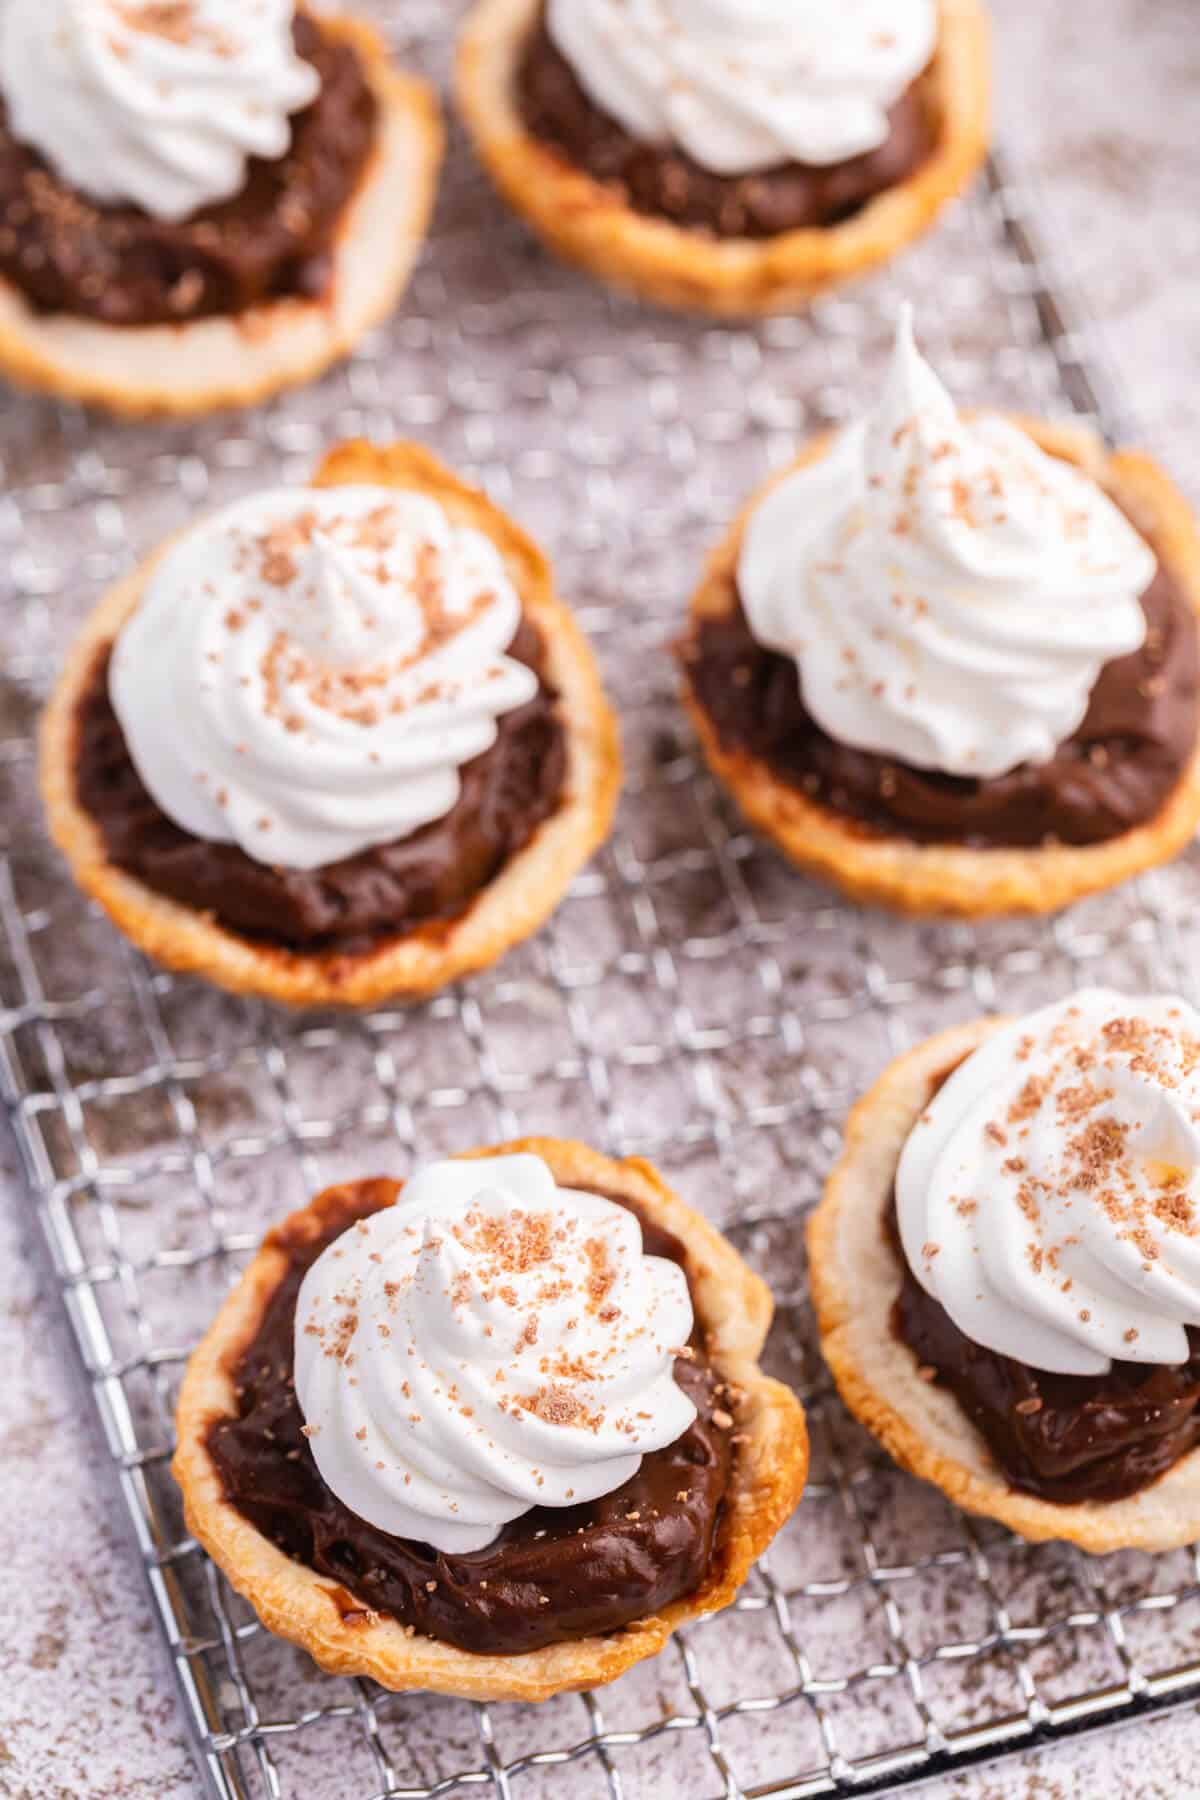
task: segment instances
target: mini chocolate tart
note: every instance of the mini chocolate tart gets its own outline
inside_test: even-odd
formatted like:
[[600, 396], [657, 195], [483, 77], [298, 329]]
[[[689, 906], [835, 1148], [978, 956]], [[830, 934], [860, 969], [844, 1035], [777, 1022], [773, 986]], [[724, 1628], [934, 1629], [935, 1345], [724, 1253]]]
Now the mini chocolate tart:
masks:
[[156, 892], [211, 916], [226, 928], [265, 946], [294, 951], [368, 952], [382, 941], [446, 924], [461, 916], [562, 805], [567, 775], [567, 746], [559, 695], [546, 676], [546, 650], [540, 631], [526, 620], [508, 654], [537, 672], [540, 685], [534, 700], [498, 721], [497, 743], [461, 770], [461, 796], [448, 815], [392, 844], [380, 845], [315, 870], [297, 870], [255, 861], [236, 845], [214, 844], [190, 835], [164, 814], [140, 779], [114, 711], [108, 685], [111, 646], [100, 650], [80, 700], [77, 731], [76, 785], [80, 803], [102, 834], [109, 860]]
[[[1150, 626], [1143, 649], [1104, 668], [1083, 725], [1048, 764], [978, 781], [932, 774], [835, 743], [804, 708], [794, 662], [756, 644], [745, 618], [737, 581], [738, 560], [749, 518], [786, 471], [750, 501], [715, 554], [695, 596], [683, 645], [684, 700], [710, 766], [750, 820], [800, 867], [830, 881], [853, 898], [911, 913], [968, 917], [1049, 912], [1173, 858], [1200, 824], [1200, 535], [1190, 508], [1162, 470], [1140, 453], [1107, 451], [1091, 432], [1014, 420], [1044, 450], [1085, 470], [1121, 508], [1159, 557], [1160, 572], [1141, 602]], [[820, 460], [831, 440], [811, 443], [792, 469]]]
[[356, 1220], [394, 1203], [400, 1184], [381, 1180], [330, 1189], [271, 1233], [189, 1363], [180, 1395], [174, 1472], [182, 1488], [188, 1526], [273, 1632], [301, 1645], [330, 1673], [369, 1675], [394, 1690], [421, 1689], [479, 1699], [536, 1701], [609, 1681], [660, 1650], [678, 1626], [728, 1605], [756, 1559], [796, 1507], [808, 1467], [803, 1412], [793, 1395], [757, 1367], [772, 1311], [768, 1292], [720, 1235], [676, 1197], [647, 1163], [615, 1162], [576, 1143], [537, 1139], [470, 1154], [485, 1158], [524, 1150], [542, 1157], [560, 1184], [612, 1199], [637, 1213], [649, 1253], [677, 1261], [686, 1271], [697, 1323], [690, 1357], [677, 1363], [677, 1377], [697, 1406], [697, 1420], [674, 1445], [645, 1456], [633, 1480], [602, 1500], [560, 1509], [540, 1508], [513, 1522], [487, 1550], [449, 1556], [376, 1530], [348, 1511], [323, 1483], [307, 1446], [290, 1377], [292, 1322], [302, 1273], [331, 1239]]
[[905, 1469], [934, 1484], [964, 1510], [996, 1519], [1030, 1540], [1064, 1539], [1096, 1554], [1121, 1549], [1166, 1550], [1192, 1543], [1200, 1526], [1200, 1336], [1189, 1332], [1194, 1355], [1177, 1369], [1117, 1362], [1107, 1376], [1050, 1375], [972, 1344], [913, 1278], [900, 1248], [895, 1223], [894, 1179], [902, 1149], [934, 1095], [961, 1062], [1010, 1020], [978, 1020], [933, 1038], [893, 1063], [855, 1108], [847, 1123], [844, 1149], [809, 1228], [811, 1282], [823, 1352], [845, 1404]]
[[986, 15], [977, 0], [940, 0], [940, 38], [933, 62], [891, 114], [891, 137], [880, 150], [826, 170], [791, 164], [749, 178], [714, 177], [680, 154], [639, 146], [589, 100], [545, 32], [543, 0], [477, 0], [460, 39], [456, 83], [459, 108], [487, 170], [504, 198], [555, 252], [609, 282], [669, 307], [733, 316], [792, 310], [894, 255], [929, 226], [943, 206], [966, 186], [985, 155], [989, 128], [990, 61]]
[[96, 207], [62, 183], [36, 153], [16, 141], [0, 109], [0, 370], [14, 383], [130, 416], [185, 415], [260, 402], [279, 390], [313, 380], [394, 309], [425, 236], [442, 155], [442, 125], [432, 90], [395, 66], [380, 34], [353, 17], [315, 17], [301, 11], [294, 30], [298, 52], [323, 76], [319, 97], [293, 123], [293, 146], [279, 162], [252, 161], [241, 194], [178, 225], [162, 224], [133, 207]]
[[418, 446], [351, 443], [330, 452], [315, 479], [318, 486], [366, 484], [414, 490], [435, 498], [453, 519], [483, 531], [499, 549], [522, 602], [523, 623], [510, 654], [537, 672], [539, 691], [531, 703], [500, 719], [496, 744], [462, 770], [460, 799], [447, 816], [401, 840], [314, 870], [293, 870], [254, 861], [235, 845], [207, 843], [180, 829], [159, 810], [137, 775], [108, 696], [107, 663], [121, 627], [137, 608], [157, 556], [106, 595], [81, 633], [47, 709], [41, 733], [41, 778], [50, 829], [78, 881], [140, 949], [171, 968], [203, 974], [220, 986], [296, 1005], [367, 1006], [388, 998], [419, 998], [494, 960], [540, 927], [609, 829], [620, 783], [618, 732], [585, 638], [557, 594], [546, 558], [515, 524]]

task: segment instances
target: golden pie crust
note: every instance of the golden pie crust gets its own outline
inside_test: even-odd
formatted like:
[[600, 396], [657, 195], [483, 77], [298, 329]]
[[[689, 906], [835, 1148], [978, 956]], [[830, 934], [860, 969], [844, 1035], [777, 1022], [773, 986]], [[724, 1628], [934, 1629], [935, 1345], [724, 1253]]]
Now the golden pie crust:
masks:
[[[735, 797], [746, 817], [802, 869], [829, 881], [853, 899], [908, 913], [974, 918], [1000, 914], [1045, 914], [1174, 858], [1192, 838], [1200, 822], [1200, 741], [1173, 791], [1153, 819], [1098, 845], [976, 848], [957, 844], [922, 844], [875, 829], [833, 811], [780, 780], [767, 764], [741, 748], [725, 749], [685, 677], [688, 645], [701, 619], [719, 617], [734, 609], [738, 558], [748, 520], [771, 487], [825, 454], [831, 439], [825, 435], [808, 446], [799, 459], [750, 501], [712, 557], [691, 606], [691, 627], [683, 645], [685, 703], [712, 770]], [[1108, 452], [1092, 431], [1021, 418], [1012, 420], [1044, 450], [1081, 468], [1114, 497], [1157, 553], [1200, 616], [1200, 532], [1189, 505], [1164, 472], [1149, 458], [1136, 452]]]
[[849, 1116], [842, 1153], [808, 1229], [810, 1279], [823, 1352], [845, 1404], [906, 1470], [934, 1484], [965, 1511], [996, 1519], [1029, 1540], [1066, 1540], [1098, 1555], [1120, 1549], [1164, 1551], [1191, 1544], [1200, 1534], [1200, 1449], [1189, 1452], [1154, 1483], [1131, 1497], [1111, 1502], [1053, 1503], [1016, 1490], [996, 1466], [985, 1442], [948, 1389], [920, 1377], [917, 1356], [891, 1329], [892, 1310], [901, 1287], [902, 1265], [885, 1227], [900, 1153], [937, 1083], [1009, 1019], [980, 1019], [935, 1037], [893, 1062]]
[[981, 0], [939, 0], [940, 36], [933, 63], [921, 80], [921, 93], [936, 126], [935, 150], [908, 179], [874, 198], [852, 219], [830, 227], [797, 229], [765, 240], [722, 239], [637, 212], [587, 172], [572, 166], [526, 130], [516, 98], [516, 78], [526, 41], [537, 20], [544, 0], [477, 0], [460, 35], [456, 75], [457, 104], [484, 164], [499, 191], [553, 251], [603, 279], [666, 306], [724, 316], [744, 316], [799, 309], [815, 296], [889, 259], [925, 230], [946, 203], [964, 189], [986, 155], [990, 121], [990, 55], [987, 17]]
[[396, 67], [381, 35], [364, 20], [320, 14], [321, 33], [355, 48], [379, 105], [378, 140], [335, 240], [331, 293], [322, 300], [280, 299], [233, 316], [151, 326], [114, 327], [78, 316], [36, 312], [12, 283], [0, 279], [0, 371], [14, 384], [131, 417], [184, 416], [260, 403], [278, 391], [314, 380], [395, 309], [425, 238], [442, 158], [443, 130], [438, 102], [429, 86]]
[[[611, 1633], [510, 1656], [476, 1654], [408, 1632], [396, 1620], [375, 1614], [347, 1622], [335, 1600], [337, 1584], [285, 1556], [227, 1501], [206, 1441], [214, 1421], [237, 1413], [232, 1371], [254, 1334], [288, 1263], [273, 1235], [267, 1239], [189, 1362], [179, 1398], [174, 1473], [182, 1489], [188, 1527], [272, 1632], [304, 1647], [327, 1672], [370, 1676], [392, 1690], [423, 1690], [475, 1699], [535, 1701], [612, 1681], [634, 1664], [659, 1652], [675, 1629], [729, 1604], [757, 1558], [796, 1508], [807, 1475], [808, 1447], [802, 1407], [789, 1389], [763, 1375], [757, 1364], [773, 1313], [769, 1292], [719, 1233], [678, 1198], [649, 1164], [640, 1160], [614, 1161], [576, 1142], [536, 1138], [468, 1153], [483, 1159], [525, 1150], [543, 1158], [561, 1185], [627, 1198], [683, 1244], [696, 1311], [713, 1365], [742, 1397], [732, 1404], [738, 1433], [731, 1486], [713, 1566], [700, 1589], [662, 1611]], [[293, 1234], [299, 1225], [318, 1237], [344, 1190], [334, 1188], [286, 1222]]]
[[98, 654], [134, 610], [166, 545], [104, 597], [77, 639], [42, 720], [39, 777], [50, 830], [79, 884], [142, 951], [169, 968], [205, 976], [220, 987], [297, 1006], [366, 1007], [387, 1000], [421, 998], [490, 963], [545, 924], [576, 874], [608, 835], [620, 786], [621, 766], [617, 722], [605, 695], [590, 647], [567, 605], [556, 594], [550, 565], [535, 544], [481, 493], [465, 485], [424, 448], [409, 443], [383, 447], [352, 441], [329, 452], [315, 478], [316, 485], [372, 484], [420, 491], [437, 499], [451, 517], [485, 532], [500, 550], [528, 617], [542, 633], [547, 681], [558, 691], [568, 759], [563, 798], [527, 844], [456, 919], [424, 925], [358, 953], [306, 951], [260, 944], [157, 892], [109, 862], [100, 830], [76, 798], [77, 711]]

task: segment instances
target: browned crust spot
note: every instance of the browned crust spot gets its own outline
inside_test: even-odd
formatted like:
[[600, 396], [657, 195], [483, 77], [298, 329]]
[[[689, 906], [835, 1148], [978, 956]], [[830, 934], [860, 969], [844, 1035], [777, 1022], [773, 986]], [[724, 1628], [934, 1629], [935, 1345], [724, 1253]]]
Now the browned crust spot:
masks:
[[556, 594], [549, 564], [532, 540], [481, 493], [467, 486], [420, 445], [399, 444], [383, 448], [352, 441], [329, 452], [315, 478], [317, 485], [368, 484], [416, 489], [438, 499], [453, 519], [485, 532], [500, 550], [526, 613], [542, 634], [548, 681], [560, 693], [568, 767], [560, 806], [459, 919], [424, 927], [356, 954], [307, 952], [257, 944], [155, 891], [109, 863], [101, 832], [77, 801], [75, 777], [77, 707], [101, 647], [111, 642], [137, 603], [163, 548], [105, 596], [75, 641], [41, 723], [40, 782], [50, 830], [79, 885], [141, 950], [169, 968], [205, 976], [220, 987], [297, 1006], [367, 1007], [385, 1000], [422, 998], [483, 967], [540, 928], [610, 829], [620, 785], [621, 767], [617, 721], [604, 693], [590, 647], [570, 609]]
[[526, 40], [536, 21], [541, 0], [476, 0], [459, 40], [456, 76], [457, 104], [483, 162], [500, 193], [554, 252], [601, 278], [666, 306], [724, 316], [743, 316], [799, 309], [816, 295], [886, 261], [925, 230], [947, 202], [965, 188], [986, 154], [990, 125], [990, 45], [987, 18], [980, 0], [940, 0], [940, 40], [923, 92], [936, 128], [936, 149], [911, 177], [870, 201], [853, 219], [829, 228], [795, 230], [764, 241], [714, 238], [636, 212], [584, 171], [572, 167], [526, 131], [516, 99], [516, 73]]
[[[816, 802], [779, 780], [767, 764], [742, 748], [726, 749], [685, 681], [684, 702], [712, 771], [734, 796], [746, 817], [799, 867], [832, 883], [853, 899], [908, 913], [974, 918], [998, 914], [1045, 914], [1171, 859], [1186, 846], [1200, 823], [1200, 741], [1168, 800], [1150, 821], [1101, 844], [982, 849], [952, 844], [924, 845], [874, 832]], [[1164, 472], [1149, 458], [1135, 451], [1109, 452], [1091, 431], [1023, 418], [1012, 420], [1047, 452], [1075, 464], [1111, 493], [1157, 551], [1200, 618], [1200, 533], [1189, 505]], [[689, 613], [692, 631], [701, 619], [723, 616], [734, 605], [737, 562], [749, 518], [772, 486], [827, 452], [829, 435], [810, 442], [797, 461], [750, 500], [712, 556]]]
[[[286, 1557], [228, 1502], [206, 1443], [213, 1421], [237, 1411], [231, 1372], [258, 1329], [264, 1308], [286, 1269], [287, 1255], [269, 1236], [189, 1362], [179, 1397], [174, 1473], [183, 1492], [187, 1525], [272, 1632], [300, 1645], [328, 1672], [371, 1676], [392, 1690], [424, 1690], [482, 1700], [537, 1701], [612, 1681], [634, 1664], [658, 1652], [677, 1628], [728, 1605], [759, 1556], [799, 1502], [807, 1471], [808, 1449], [803, 1409], [787, 1387], [763, 1375], [757, 1364], [773, 1312], [769, 1292], [721, 1235], [673, 1193], [651, 1165], [638, 1159], [615, 1161], [573, 1141], [535, 1138], [467, 1153], [476, 1158], [524, 1151], [543, 1156], [559, 1184], [628, 1198], [684, 1246], [689, 1281], [713, 1366], [737, 1395], [737, 1453], [718, 1553], [708, 1579], [695, 1593], [620, 1631], [512, 1656], [478, 1655], [410, 1633], [395, 1620], [356, 1612], [347, 1620], [335, 1601], [339, 1591], [325, 1578]], [[333, 1188], [284, 1223], [287, 1233], [323, 1234], [328, 1218], [341, 1216], [340, 1190]]]

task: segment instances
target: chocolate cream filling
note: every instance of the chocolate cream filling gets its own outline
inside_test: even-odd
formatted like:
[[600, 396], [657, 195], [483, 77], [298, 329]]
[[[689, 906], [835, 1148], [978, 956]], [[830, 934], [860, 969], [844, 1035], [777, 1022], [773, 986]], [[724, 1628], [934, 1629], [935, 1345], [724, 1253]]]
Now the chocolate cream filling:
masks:
[[1161, 566], [1142, 600], [1148, 630], [1142, 649], [1104, 666], [1082, 724], [1046, 764], [1026, 764], [1000, 777], [980, 781], [920, 769], [839, 743], [822, 730], [805, 707], [795, 660], [761, 647], [753, 637], [738, 595], [728, 615], [701, 620], [684, 652], [686, 678], [726, 752], [744, 751], [765, 763], [775, 777], [815, 802], [874, 831], [925, 843], [951, 842], [980, 847], [1097, 844], [1151, 821], [1168, 798], [1192, 757], [1200, 730], [1200, 658], [1195, 614], [1167, 569]]
[[365, 953], [385, 939], [444, 924], [461, 915], [559, 807], [566, 782], [567, 748], [557, 694], [544, 674], [541, 636], [527, 619], [507, 653], [539, 673], [540, 689], [531, 703], [499, 718], [496, 744], [462, 768], [460, 799], [446, 816], [397, 841], [307, 872], [258, 863], [237, 846], [200, 840], [180, 828], [161, 811], [138, 775], [108, 696], [109, 645], [102, 650], [80, 695], [76, 731], [77, 802], [99, 828], [108, 859], [146, 886], [259, 942], [291, 950]]
[[329, 291], [338, 226], [365, 170], [375, 142], [378, 107], [355, 49], [322, 34], [310, 17], [299, 16], [294, 27], [296, 49], [322, 77], [318, 98], [292, 120], [292, 146], [280, 160], [251, 159], [242, 191], [228, 201], [201, 209], [181, 224], [158, 220], [130, 205], [98, 205], [63, 183], [35, 150], [15, 140], [0, 102], [0, 272], [37, 310], [85, 317], [112, 326], [144, 326], [230, 315], [281, 298], [321, 299]]
[[[926, 1378], [946, 1385], [986, 1442], [1004, 1476], [1014, 1488], [1058, 1504], [1121, 1500], [1149, 1486], [1200, 1442], [1200, 1330], [1188, 1329], [1189, 1361], [1174, 1367], [1116, 1361], [1106, 1376], [1073, 1376], [1044, 1372], [976, 1344], [959, 1330], [939, 1302], [923, 1290], [903, 1257], [894, 1196], [883, 1228], [903, 1271], [902, 1287], [893, 1311], [894, 1334], [913, 1352]], [[931, 1086], [931, 1100], [952, 1070]]]
[[527, 44], [517, 77], [518, 103], [526, 129], [575, 168], [581, 169], [609, 188], [636, 211], [724, 238], [768, 238], [800, 228], [826, 227], [850, 218], [874, 197], [908, 179], [932, 154], [936, 133], [919, 86], [911, 87], [889, 114], [889, 137], [878, 149], [831, 167], [787, 162], [752, 174], [734, 177], [713, 174], [677, 148], [642, 144], [592, 101], [549, 35], [543, 13]]
[[[315, 1244], [278, 1230], [271, 1241], [288, 1255], [288, 1269], [233, 1373], [239, 1413], [213, 1423], [206, 1441], [230, 1503], [288, 1556], [339, 1584], [330, 1601], [346, 1620], [385, 1614], [418, 1632], [478, 1654], [516, 1654], [609, 1631], [654, 1613], [698, 1587], [718, 1553], [724, 1498], [731, 1480], [733, 1450], [727, 1392], [694, 1338], [691, 1358], [676, 1361], [676, 1379], [698, 1408], [698, 1418], [674, 1444], [645, 1457], [637, 1475], [614, 1493], [583, 1506], [535, 1509], [506, 1526], [487, 1550], [452, 1556], [378, 1530], [347, 1509], [324, 1482], [312, 1457], [294, 1389], [294, 1318], [303, 1274], [326, 1246], [352, 1223], [389, 1203], [397, 1189], [391, 1181], [368, 1181], [346, 1191], [345, 1213]], [[676, 1239], [642, 1219], [646, 1253], [685, 1264], [684, 1249]]]

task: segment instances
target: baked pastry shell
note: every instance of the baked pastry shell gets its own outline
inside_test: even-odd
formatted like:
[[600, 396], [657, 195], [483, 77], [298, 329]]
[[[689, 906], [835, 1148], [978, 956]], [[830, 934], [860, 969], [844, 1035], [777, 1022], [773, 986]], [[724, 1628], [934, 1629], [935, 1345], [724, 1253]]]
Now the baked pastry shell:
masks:
[[[1187, 845], [1200, 823], [1200, 737], [1174, 789], [1152, 819], [1103, 843], [1083, 846], [980, 847], [951, 843], [921, 844], [843, 816], [781, 780], [766, 762], [740, 747], [725, 748], [685, 675], [684, 702], [712, 771], [733, 795], [746, 817], [799, 867], [832, 883], [851, 898], [909, 914], [972, 918], [995, 915], [1048, 913], [1170, 860]], [[1014, 422], [1045, 451], [1082, 469], [1117, 501], [1158, 554], [1200, 621], [1200, 531], [1189, 505], [1164, 472], [1149, 458], [1137, 452], [1109, 452], [1092, 431], [1015, 417]], [[769, 489], [825, 454], [833, 438], [827, 434], [811, 443], [792, 466], [752, 497], [711, 559], [693, 600], [683, 659], [702, 619], [726, 616], [735, 605], [737, 562], [747, 524]]]
[[78, 707], [101, 647], [113, 641], [139, 603], [150, 576], [169, 543], [105, 596], [77, 638], [43, 718], [40, 735], [40, 783], [50, 831], [81, 887], [143, 952], [171, 969], [203, 975], [220, 987], [296, 1006], [366, 1007], [386, 1000], [421, 998], [487, 965], [540, 928], [610, 828], [620, 785], [621, 766], [617, 722], [603, 690], [590, 646], [568, 607], [556, 594], [550, 565], [532, 540], [482, 494], [464, 484], [424, 448], [408, 443], [381, 448], [354, 441], [330, 451], [315, 477], [316, 485], [372, 484], [424, 492], [439, 501], [454, 520], [485, 532], [501, 552], [527, 616], [542, 632], [547, 680], [558, 690], [567, 755], [564, 791], [557, 809], [458, 918], [425, 924], [359, 952], [305, 950], [260, 944], [157, 892], [109, 861], [102, 832], [77, 799]]
[[428, 230], [442, 157], [444, 135], [438, 103], [430, 86], [395, 66], [382, 36], [363, 19], [320, 13], [320, 29], [327, 38], [353, 46], [379, 106], [377, 142], [335, 237], [330, 294], [316, 301], [290, 297], [264, 303], [239, 314], [172, 324], [120, 327], [64, 313], [39, 314], [10, 281], [0, 280], [0, 372], [16, 385], [131, 417], [196, 415], [223, 408], [252, 406], [280, 391], [309, 382], [347, 354], [366, 333], [395, 310]]
[[1200, 1450], [1191, 1451], [1147, 1488], [1128, 1498], [1108, 1502], [1052, 1503], [1015, 1489], [998, 1469], [985, 1442], [949, 1389], [921, 1378], [917, 1356], [892, 1330], [892, 1311], [901, 1288], [902, 1264], [885, 1226], [900, 1154], [936, 1083], [1010, 1020], [981, 1019], [934, 1037], [892, 1063], [849, 1116], [842, 1153], [808, 1229], [810, 1280], [823, 1353], [846, 1406], [906, 1470], [935, 1485], [964, 1511], [993, 1518], [1028, 1540], [1065, 1540], [1095, 1554], [1124, 1549], [1163, 1551], [1191, 1544], [1200, 1533]]
[[[700, 1588], [661, 1611], [613, 1632], [510, 1656], [477, 1654], [408, 1632], [396, 1620], [373, 1614], [347, 1622], [336, 1603], [337, 1584], [285, 1556], [228, 1502], [206, 1441], [214, 1421], [237, 1413], [232, 1371], [254, 1335], [289, 1262], [274, 1235], [268, 1237], [189, 1362], [179, 1398], [174, 1474], [182, 1490], [188, 1527], [272, 1632], [302, 1646], [329, 1673], [370, 1676], [392, 1690], [423, 1690], [478, 1700], [537, 1701], [612, 1681], [633, 1665], [658, 1653], [679, 1626], [719, 1610], [732, 1600], [752, 1565], [791, 1514], [800, 1498], [807, 1472], [808, 1446], [802, 1406], [788, 1388], [762, 1374], [757, 1362], [773, 1315], [769, 1292], [720, 1234], [673, 1193], [650, 1164], [637, 1159], [615, 1161], [573, 1141], [532, 1138], [467, 1154], [477, 1159], [524, 1151], [542, 1156], [560, 1184], [627, 1198], [682, 1243], [698, 1322], [706, 1334], [710, 1362], [743, 1396], [732, 1406], [739, 1438], [715, 1562]], [[339, 1211], [340, 1190], [334, 1187], [287, 1221], [285, 1229], [320, 1236]]]
[[874, 198], [851, 219], [829, 227], [796, 229], [765, 240], [721, 239], [634, 211], [620, 196], [540, 142], [527, 130], [519, 110], [515, 83], [524, 47], [543, 0], [476, 0], [458, 41], [456, 103], [484, 164], [500, 193], [554, 252], [595, 275], [665, 306], [723, 316], [748, 316], [800, 309], [812, 298], [891, 258], [929, 226], [944, 205], [964, 188], [986, 155], [990, 125], [990, 48], [988, 24], [982, 0], [939, 0], [939, 45], [921, 90], [937, 131], [933, 152], [909, 178]]

